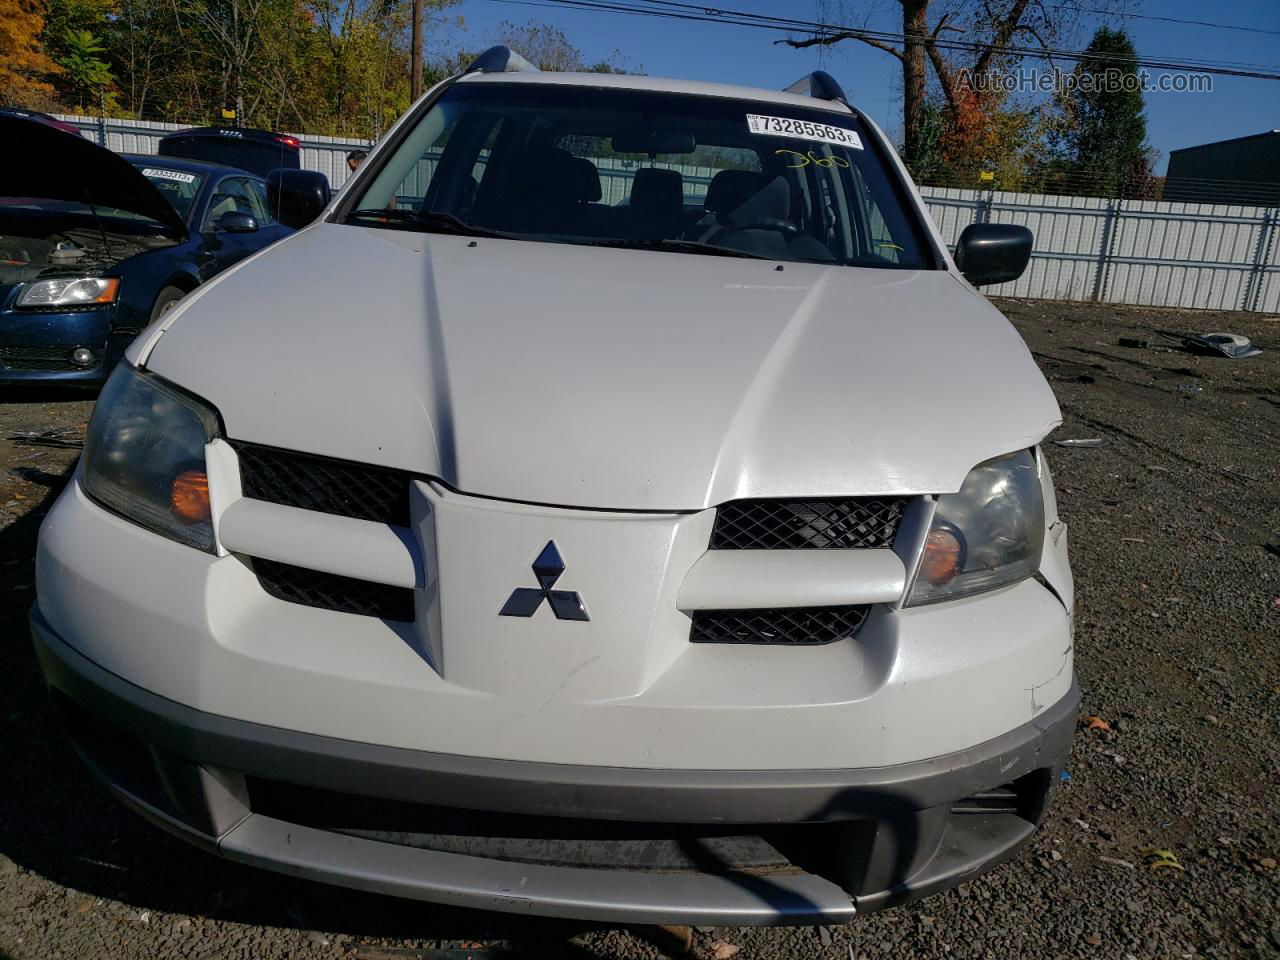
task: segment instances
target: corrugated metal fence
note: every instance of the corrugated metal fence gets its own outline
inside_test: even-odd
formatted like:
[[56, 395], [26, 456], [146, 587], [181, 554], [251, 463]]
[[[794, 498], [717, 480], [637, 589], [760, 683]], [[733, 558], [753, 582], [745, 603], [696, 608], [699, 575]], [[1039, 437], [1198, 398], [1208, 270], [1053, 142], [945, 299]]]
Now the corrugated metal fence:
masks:
[[[985, 221], [1022, 224], [1033, 230], [1036, 239], [1031, 266], [1019, 281], [985, 289], [993, 295], [1193, 308], [1280, 312], [1280, 209], [1248, 206], [1057, 196], [923, 186], [920, 190], [947, 244], [952, 246], [966, 225]], [[60, 118], [78, 125], [85, 136], [120, 152], [154, 153], [160, 136], [188, 125], [64, 115]], [[325, 173], [335, 189], [347, 179], [346, 153], [369, 145], [365, 141], [300, 134], [303, 167]], [[634, 172], [631, 166], [620, 160], [600, 167], [604, 203], [615, 204], [626, 198]], [[714, 168], [672, 166], [683, 174], [689, 199], [704, 196]], [[425, 159], [424, 175], [434, 163]]]

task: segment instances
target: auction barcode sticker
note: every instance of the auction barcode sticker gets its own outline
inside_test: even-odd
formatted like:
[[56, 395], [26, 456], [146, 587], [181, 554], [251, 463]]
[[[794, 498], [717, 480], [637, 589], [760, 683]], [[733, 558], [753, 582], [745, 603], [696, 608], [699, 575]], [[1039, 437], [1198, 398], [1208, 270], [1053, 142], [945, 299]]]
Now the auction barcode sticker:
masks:
[[157, 179], [165, 179], [185, 183], [193, 183], [196, 178], [194, 174], [165, 169], [150, 168], [146, 168], [142, 170], [144, 176]]
[[813, 122], [770, 116], [748, 114], [747, 118], [750, 132], [754, 134], [800, 138], [849, 147], [861, 150], [863, 145], [858, 134], [852, 130]]

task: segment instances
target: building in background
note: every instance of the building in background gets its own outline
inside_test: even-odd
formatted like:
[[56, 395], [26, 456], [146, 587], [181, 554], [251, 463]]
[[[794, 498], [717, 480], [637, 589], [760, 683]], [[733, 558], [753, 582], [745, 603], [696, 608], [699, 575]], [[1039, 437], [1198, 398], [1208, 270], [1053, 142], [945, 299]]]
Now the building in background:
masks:
[[1171, 151], [1162, 199], [1194, 202], [1231, 203], [1265, 206], [1280, 205], [1280, 130], [1272, 130], [1264, 133]]

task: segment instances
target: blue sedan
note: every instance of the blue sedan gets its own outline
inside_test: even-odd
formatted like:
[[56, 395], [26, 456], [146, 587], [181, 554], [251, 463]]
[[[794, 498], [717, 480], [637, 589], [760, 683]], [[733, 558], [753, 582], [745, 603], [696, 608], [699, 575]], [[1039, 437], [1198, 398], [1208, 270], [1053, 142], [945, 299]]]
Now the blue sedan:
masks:
[[223, 270], [292, 231], [272, 218], [266, 184], [260, 177], [237, 168], [169, 157], [121, 156], [76, 136], [26, 120], [0, 116], [0, 141], [22, 146], [0, 155], [0, 384], [100, 385], [134, 337], [189, 292]]

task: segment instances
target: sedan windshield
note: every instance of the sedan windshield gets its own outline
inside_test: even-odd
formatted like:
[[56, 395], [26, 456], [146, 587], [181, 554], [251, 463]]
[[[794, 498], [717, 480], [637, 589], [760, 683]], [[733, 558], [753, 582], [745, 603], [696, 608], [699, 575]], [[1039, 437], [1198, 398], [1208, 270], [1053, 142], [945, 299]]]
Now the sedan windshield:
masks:
[[201, 175], [159, 166], [138, 164], [140, 171], [161, 193], [175, 209], [185, 223], [188, 219], [188, 215], [197, 196], [203, 179]]
[[889, 171], [877, 142], [857, 116], [843, 107], [813, 108], [704, 96], [558, 84], [464, 81], [453, 84], [357, 189], [356, 199], [346, 206], [345, 222], [383, 228], [500, 236], [511, 238], [872, 267], [921, 269], [934, 266], [916, 214], [906, 201], [899, 177]]

